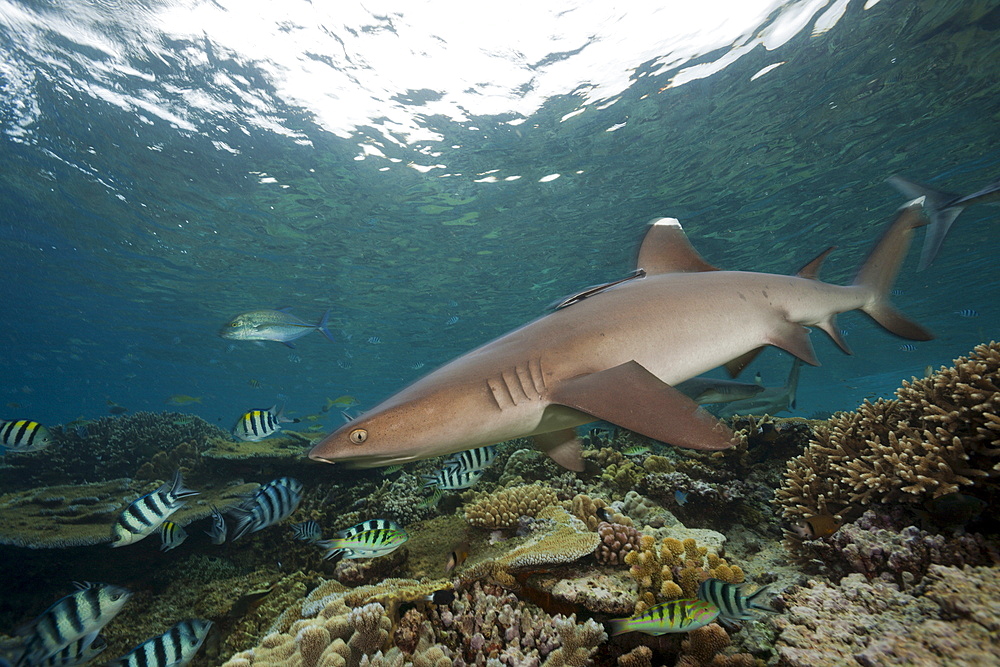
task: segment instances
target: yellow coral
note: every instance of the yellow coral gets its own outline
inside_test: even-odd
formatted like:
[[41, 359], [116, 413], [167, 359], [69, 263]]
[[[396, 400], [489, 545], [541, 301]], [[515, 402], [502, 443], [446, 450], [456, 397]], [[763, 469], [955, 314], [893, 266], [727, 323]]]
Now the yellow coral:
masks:
[[466, 520], [472, 525], [491, 529], [516, 527], [521, 516], [537, 516], [540, 510], [558, 504], [558, 499], [554, 490], [539, 484], [531, 484], [504, 489], [488, 495], [467, 506], [465, 512]]

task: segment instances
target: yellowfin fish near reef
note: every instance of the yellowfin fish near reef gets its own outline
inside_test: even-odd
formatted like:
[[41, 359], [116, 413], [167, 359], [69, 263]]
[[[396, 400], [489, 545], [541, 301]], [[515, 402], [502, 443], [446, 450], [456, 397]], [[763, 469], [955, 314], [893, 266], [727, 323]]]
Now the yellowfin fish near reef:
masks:
[[674, 600], [654, 606], [639, 615], [628, 618], [613, 619], [611, 636], [614, 636], [630, 632], [639, 632], [655, 636], [671, 633], [687, 632], [707, 625], [716, 620], [720, 612], [719, 608], [710, 602], [695, 598]]

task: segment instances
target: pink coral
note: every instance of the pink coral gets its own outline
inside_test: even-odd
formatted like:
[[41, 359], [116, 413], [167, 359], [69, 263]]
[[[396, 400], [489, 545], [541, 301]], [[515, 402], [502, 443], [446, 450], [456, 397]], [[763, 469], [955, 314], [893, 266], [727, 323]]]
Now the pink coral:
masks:
[[600, 522], [596, 528], [601, 540], [595, 552], [595, 557], [599, 563], [611, 565], [623, 564], [625, 555], [638, 548], [640, 535], [634, 527], [615, 523]]

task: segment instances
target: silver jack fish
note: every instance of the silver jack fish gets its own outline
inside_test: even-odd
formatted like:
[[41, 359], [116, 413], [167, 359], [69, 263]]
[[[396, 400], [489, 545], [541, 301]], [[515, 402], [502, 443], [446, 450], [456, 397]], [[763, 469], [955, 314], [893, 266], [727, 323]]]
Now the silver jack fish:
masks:
[[576, 427], [600, 419], [674, 446], [715, 451], [732, 446], [732, 432], [674, 386], [723, 364], [735, 376], [768, 344], [779, 347], [808, 363], [819, 365], [806, 327], [819, 327], [847, 352], [835, 322], [836, 314], [859, 308], [892, 333], [912, 340], [927, 340], [933, 336], [894, 309], [888, 295], [915, 228], [925, 224], [919, 200], [900, 210], [848, 287], [819, 282], [818, 269], [827, 250], [793, 276], [716, 270], [696, 253], [676, 219], [659, 218], [650, 227], [641, 246], [637, 264], [645, 275], [602, 289], [588, 288], [585, 297], [549, 314], [461, 356], [419, 380], [326, 437], [309, 451], [311, 459], [333, 463], [347, 462], [359, 467], [383, 466], [442, 455], [526, 436], [558, 463], [576, 472], [584, 469]]
[[26, 637], [24, 652], [18, 664], [39, 665], [76, 642], [82, 641], [82, 646], [90, 646], [95, 640], [100, 630], [119, 613], [132, 594], [122, 587], [107, 584], [86, 582], [78, 585], [77, 591], [57, 601], [19, 633]]
[[156, 531], [166, 519], [184, 505], [183, 499], [196, 495], [199, 493], [184, 487], [180, 470], [177, 470], [172, 482], [166, 483], [156, 490], [139, 498], [130, 504], [119, 516], [112, 528], [112, 548], [133, 544]]
[[310, 324], [293, 315], [286, 309], [279, 310], [257, 310], [238, 315], [228, 322], [219, 332], [220, 337], [231, 340], [252, 340], [281, 342], [289, 347], [295, 347], [291, 342], [315, 330], [320, 331], [328, 340], [334, 340], [327, 327], [329, 310], [326, 311], [318, 324]]

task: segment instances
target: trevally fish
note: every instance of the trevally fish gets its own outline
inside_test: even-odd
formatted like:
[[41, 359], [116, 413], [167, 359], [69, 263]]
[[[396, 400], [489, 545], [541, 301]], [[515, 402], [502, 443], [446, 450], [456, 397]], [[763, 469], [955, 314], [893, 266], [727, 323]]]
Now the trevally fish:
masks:
[[893, 307], [888, 296], [915, 229], [925, 224], [920, 199], [901, 208], [848, 287], [818, 281], [823, 252], [793, 276], [717, 270], [696, 253], [676, 219], [659, 218], [650, 227], [639, 251], [637, 265], [646, 274], [572, 303], [461, 356], [415, 382], [320, 441], [309, 453], [311, 459], [332, 463], [345, 462], [358, 467], [382, 466], [439, 456], [521, 437], [532, 437], [537, 447], [569, 470], [585, 470], [576, 426], [601, 419], [659, 441], [691, 449], [718, 450], [733, 446], [733, 432], [673, 386], [723, 364], [735, 376], [767, 345], [774, 345], [813, 365], [819, 364], [806, 327], [819, 327], [846, 351], [835, 321], [838, 313], [860, 309], [893, 334], [915, 340], [929, 340], [932, 335]]
[[372, 558], [387, 555], [402, 546], [408, 539], [408, 533], [400, 526], [393, 521], [381, 519], [371, 519], [358, 524], [338, 533], [336, 538], [316, 542], [317, 545], [328, 550], [323, 559], [331, 560]]
[[263, 485], [241, 505], [230, 509], [229, 513], [237, 519], [233, 537], [233, 541], [240, 539], [243, 535], [257, 531], [280, 522], [293, 513], [301, 501], [303, 486], [298, 480], [282, 476]]
[[444, 462], [443, 467], [455, 469], [461, 471], [483, 470], [492, 464], [496, 457], [496, 445], [489, 445], [489, 446], [458, 452], [452, 455]]
[[281, 429], [281, 423], [298, 423], [300, 419], [290, 419], [285, 416], [283, 407], [280, 411], [276, 412], [277, 404], [266, 410], [250, 410], [242, 416], [233, 428], [233, 436], [241, 440], [252, 442], [258, 442], [272, 435]]
[[7, 450], [22, 453], [41, 451], [51, 445], [53, 441], [49, 430], [37, 422], [28, 420], [20, 420], [8, 421], [0, 420], [0, 445]]
[[633, 632], [639, 632], [656, 636], [664, 634], [686, 632], [703, 627], [713, 622], [720, 615], [720, 610], [715, 604], [701, 599], [691, 598], [674, 600], [653, 606], [641, 614], [629, 618], [611, 619], [612, 636]]
[[297, 539], [309, 542], [315, 542], [321, 539], [321, 528], [318, 522], [314, 520], [309, 520], [304, 522], [298, 523], [292, 526], [293, 536]]
[[435, 487], [439, 489], [448, 491], [461, 490], [470, 488], [478, 482], [482, 477], [485, 471], [482, 469], [477, 469], [464, 471], [457, 468], [445, 468], [432, 475], [423, 475], [425, 481], [424, 488]]
[[165, 521], [161, 526], [161, 542], [160, 551], [168, 551], [175, 548], [185, 541], [188, 535], [184, 528], [171, 521]]
[[889, 178], [888, 182], [907, 197], [914, 198], [923, 197], [930, 212], [931, 221], [926, 233], [918, 270], [924, 270], [933, 262], [950, 228], [964, 208], [974, 204], [1000, 202], [1000, 180], [995, 181], [975, 193], [964, 196], [942, 191], [926, 185], [896, 175]]
[[111, 584], [83, 582], [77, 584], [77, 591], [58, 600], [18, 633], [26, 637], [23, 654], [18, 664], [37, 665], [79, 640], [84, 640], [86, 647], [93, 643], [100, 630], [118, 614], [132, 594], [127, 589]]
[[775, 609], [756, 603], [755, 599], [766, 592], [767, 586], [761, 588], [749, 596], [742, 595], [742, 585], [730, 584], [718, 579], [710, 578], [700, 583], [697, 598], [718, 608], [720, 618], [728, 620], [750, 620], [754, 618], [750, 610], [758, 610], [775, 613]]
[[108, 662], [108, 667], [183, 667], [189, 664], [202, 645], [213, 624], [211, 621], [200, 619], [189, 619], [176, 624], [163, 634], [145, 641], [124, 656]]
[[211, 514], [212, 524], [208, 531], [205, 531], [213, 544], [220, 545], [226, 541], [227, 531], [227, 527], [224, 515], [219, 511], [217, 507], [211, 506]]
[[156, 531], [165, 520], [184, 505], [183, 499], [196, 495], [199, 493], [184, 487], [180, 470], [178, 470], [171, 482], [166, 483], [156, 490], [135, 500], [122, 511], [112, 528], [112, 548], [133, 544]]
[[273, 341], [280, 342], [289, 347], [295, 347], [291, 342], [315, 330], [319, 330], [329, 341], [335, 341], [327, 327], [330, 310], [326, 311], [318, 324], [310, 324], [293, 315], [286, 308], [277, 310], [258, 310], [240, 314], [228, 322], [219, 333], [221, 337], [232, 340], [242, 340]]

